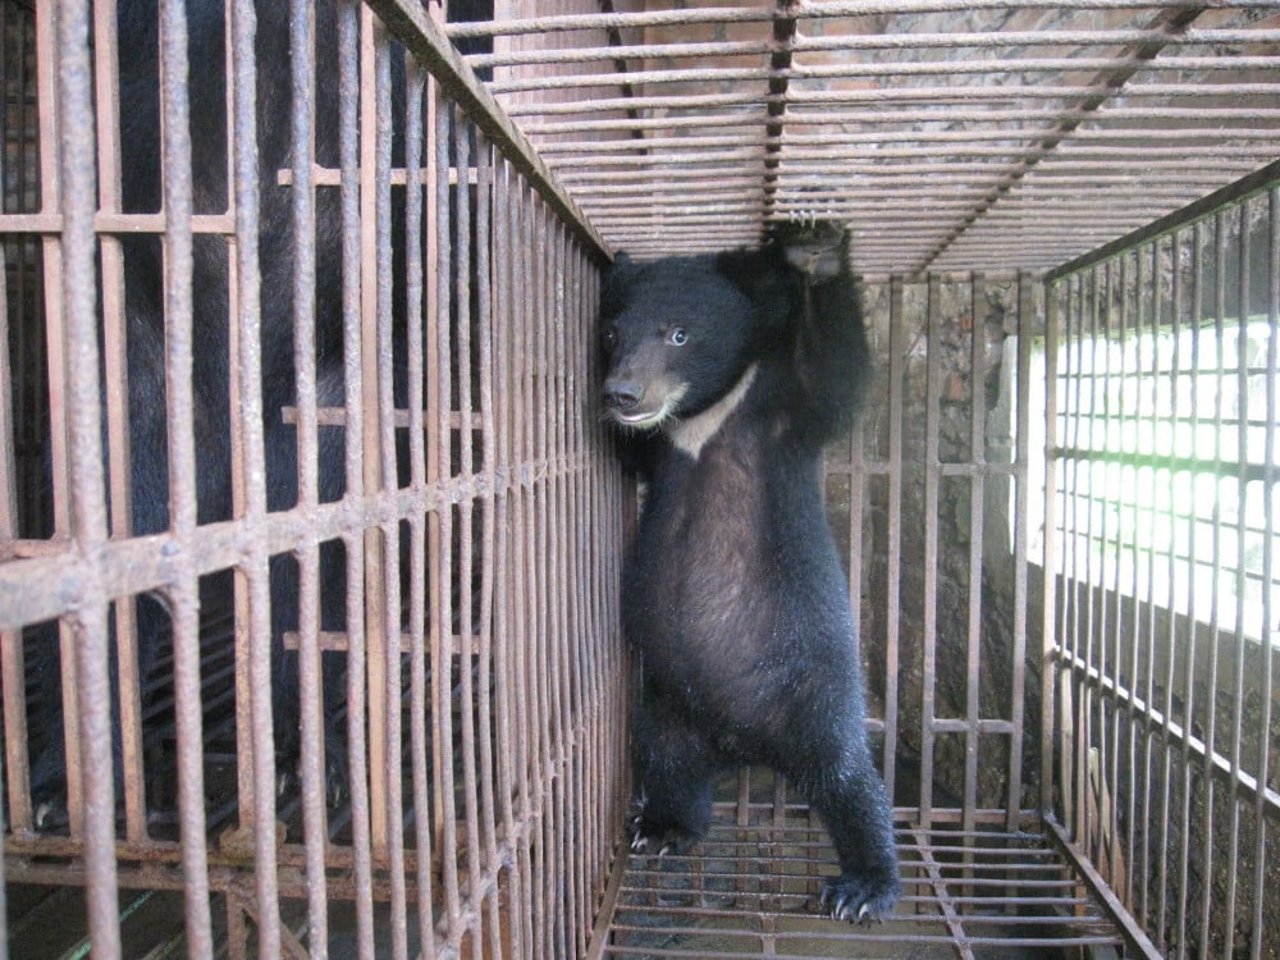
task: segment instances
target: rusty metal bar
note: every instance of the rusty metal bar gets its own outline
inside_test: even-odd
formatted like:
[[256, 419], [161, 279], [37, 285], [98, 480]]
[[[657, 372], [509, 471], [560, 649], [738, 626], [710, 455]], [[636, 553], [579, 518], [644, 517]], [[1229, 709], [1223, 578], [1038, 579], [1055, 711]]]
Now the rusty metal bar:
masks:
[[[799, 3], [785, 13], [758, 7], [697, 8], [608, 14], [565, 14], [554, 16], [515, 18], [449, 24], [447, 31], [449, 37], [503, 36], [564, 31], [713, 23], [770, 23], [781, 17], [808, 19], [867, 16], [878, 14], [931, 13], [959, 10], [1020, 9], [1056, 9], [1059, 5], [1053, 0], [976, 0], [970, 5], [958, 0], [839, 0], [825, 3]], [[1179, 0], [1074, 0], [1073, 8], [1083, 10], [1113, 10], [1177, 8], [1183, 6]], [[1231, 4], [1242, 8], [1270, 6], [1266, 0], [1244, 0]]]
[[[290, 10], [291, 50], [291, 109], [292, 217], [294, 234], [293, 291], [294, 354], [297, 413], [297, 443], [298, 499], [301, 509], [312, 509], [319, 503], [319, 451], [314, 344], [315, 320], [316, 249], [312, 243], [300, 241], [316, 236], [315, 192], [311, 174], [315, 165], [315, 86], [314, 9], [304, 0], [297, 0]], [[313, 960], [326, 960], [328, 953], [328, 895], [324, 857], [324, 839], [327, 835], [323, 701], [323, 679], [319, 637], [320, 581], [320, 552], [317, 544], [307, 544], [297, 552], [299, 571], [299, 637], [300, 765], [308, 904], [309, 941]]]
[[[180, 3], [166, 2], [160, 9], [162, 149], [166, 159], [163, 180], [163, 203], [168, 227], [164, 238], [166, 379], [169, 469], [169, 523], [177, 539], [191, 541], [196, 531], [197, 516], [193, 365], [193, 240], [188, 221], [193, 208], [192, 165], [187, 87], [187, 47], [185, 11]], [[213, 944], [207, 875], [199, 634], [200, 629], [198, 581], [186, 563], [186, 569], [169, 589], [173, 650], [174, 695], [179, 759], [179, 795], [188, 940], [194, 953], [211, 953]], [[122, 725], [127, 744], [134, 738], [134, 749], [141, 752], [141, 718], [126, 716], [124, 703], [141, 713], [137, 657], [121, 658], [122, 696]], [[136, 650], [133, 619], [127, 617], [120, 629]], [[105, 278], [122, 293], [122, 276]], [[130, 772], [141, 780], [141, 757]], [[122, 303], [109, 303], [106, 307], [120, 310]], [[137, 816], [146, 818], [141, 802]], [[127, 459], [118, 468], [127, 472]], [[127, 601], [116, 608], [133, 605]]]
[[581, 242], [598, 254], [608, 257], [610, 248], [578, 210], [573, 200], [561, 190], [525, 138], [506, 118], [504, 113], [453, 49], [439, 27], [434, 24], [422, 9], [403, 0], [368, 0], [370, 6], [390, 31], [433, 76], [485, 134], [517, 168], [522, 176], [551, 204], [557, 215], [572, 225]]
[[[938, 350], [930, 350], [926, 359], [925, 416], [926, 448], [925, 452], [924, 537], [924, 602], [922, 647], [921, 780], [919, 805], [921, 826], [926, 829], [932, 825], [932, 809], [934, 805], [934, 743], [937, 624], [937, 584], [939, 473], [940, 456], [939, 431], [940, 358]], [[928, 283], [926, 311], [926, 336], [931, 342], [938, 335], [941, 309], [941, 288], [939, 279], [931, 277]]]

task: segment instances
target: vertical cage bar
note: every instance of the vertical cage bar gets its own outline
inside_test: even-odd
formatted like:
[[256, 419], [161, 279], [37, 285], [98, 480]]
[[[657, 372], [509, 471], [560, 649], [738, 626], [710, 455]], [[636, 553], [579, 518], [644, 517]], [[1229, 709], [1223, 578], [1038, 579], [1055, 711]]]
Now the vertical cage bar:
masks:
[[[3, 691], [3, 718], [5, 734], [4, 767], [9, 829], [16, 834], [31, 832], [32, 820], [25, 685], [25, 663], [22, 629], [0, 629], [0, 687]], [[15, 451], [15, 439], [19, 425], [14, 419], [12, 370], [10, 352], [9, 304], [8, 273], [4, 249], [0, 246], [0, 541], [7, 542], [18, 536], [20, 519]]]
[[[389, 868], [391, 956], [397, 960], [407, 960], [408, 934], [402, 765], [402, 621], [400, 551], [401, 523], [390, 519], [379, 525], [381, 580], [375, 591], [382, 617], [381, 650], [370, 649], [370, 695], [380, 703], [371, 712], [382, 717], [383, 734], [382, 767], [374, 754], [371, 784], [382, 784], [385, 824], [385, 849]], [[375, 219], [373, 239], [376, 301], [375, 328], [376, 410], [379, 492], [389, 501], [399, 486], [395, 429], [395, 363], [393, 342], [392, 159], [392, 88], [390, 43], [380, 24], [371, 29], [374, 46], [373, 94], [374, 202]], [[380, 673], [371, 669], [380, 660]], [[378, 726], [371, 722], [371, 737]], [[405, 190], [412, 188], [406, 178]], [[375, 793], [374, 810], [379, 807]]]
[[[894, 804], [898, 737], [898, 693], [902, 538], [903, 408], [903, 385], [905, 357], [905, 320], [903, 307], [904, 285], [900, 275], [891, 280], [890, 294], [888, 387], [889, 393], [887, 521], [888, 525], [886, 594], [885, 599], [885, 633], [886, 643], [883, 757], [882, 771], [890, 804]], [[855, 595], [860, 595], [860, 585], [855, 585]], [[851, 491], [856, 480], [850, 476]]]
[[[1280, 187], [1273, 187], [1267, 194], [1268, 211], [1267, 309], [1269, 324], [1264, 373], [1265, 421], [1263, 471], [1264, 535], [1262, 553], [1261, 586], [1262, 628], [1260, 637], [1262, 660], [1260, 731], [1256, 776], [1258, 785], [1270, 783], [1269, 745], [1274, 687], [1274, 595], [1276, 522], [1275, 508], [1277, 408], [1276, 383], [1280, 370], [1280, 231]], [[1264, 935], [1264, 912], [1267, 860], [1267, 825], [1264, 792], [1260, 789], [1255, 795], [1254, 816], [1257, 831], [1254, 858], [1251, 960], [1261, 960]]]
[[[1053, 811], [1053, 789], [1055, 782], [1053, 762], [1055, 746], [1061, 745], [1059, 724], [1069, 723], [1069, 715], [1057, 711], [1056, 693], [1059, 683], [1066, 684], [1070, 678], [1062, 678], [1062, 663], [1058, 656], [1060, 623], [1057, 616], [1059, 538], [1058, 499], [1060, 488], [1058, 477], [1064, 463], [1057, 451], [1059, 445], [1058, 430], [1059, 390], [1063, 381], [1058, 366], [1059, 334], [1061, 303], [1065, 285], [1055, 282], [1043, 285], [1046, 315], [1045, 324], [1044, 379], [1045, 387], [1044, 422], [1045, 449], [1036, 453], [1044, 462], [1044, 505], [1042, 571], [1041, 669], [1040, 794], [1039, 805], [1042, 812]], [[1070, 823], [1070, 816], [1063, 811], [1063, 823]]]
[[923, 668], [922, 681], [920, 823], [925, 830], [932, 826], [937, 622], [938, 556], [939, 529], [938, 514], [940, 474], [938, 393], [940, 388], [940, 353], [939, 338], [941, 315], [941, 283], [938, 275], [930, 275], [928, 281], [926, 327], [927, 359], [926, 363], [925, 418], [926, 432], [924, 518], [924, 565]]
[[[973, 467], [969, 491], [969, 540], [966, 657], [964, 805], [961, 825], [965, 832], [972, 833], [976, 826], [980, 707], [980, 643], [982, 631], [982, 577], [983, 569], [985, 474], [987, 465], [985, 432], [986, 410], [985, 394], [986, 358], [986, 292], [984, 280], [979, 274], [969, 277], [971, 330], [970, 345], [970, 461]], [[966, 878], [971, 878], [972, 852], [966, 851], [964, 858]], [[967, 838], [965, 846], [972, 846], [972, 840]]]
[[[1213, 287], [1214, 307], [1214, 397], [1213, 412], [1214, 434], [1214, 504], [1212, 512], [1212, 573], [1215, 586], [1221, 583], [1222, 562], [1221, 463], [1224, 412], [1223, 391], [1226, 302], [1226, 257], [1227, 213], [1221, 211], [1214, 217], [1212, 251], [1215, 266]], [[1220, 644], [1218, 640], [1221, 622], [1220, 591], [1215, 589], [1211, 601], [1209, 671], [1206, 680], [1207, 699], [1203, 741], [1205, 748], [1202, 773], [1205, 794], [1201, 822], [1203, 876], [1212, 876], [1214, 858], [1215, 799], [1213, 777], [1213, 758], [1216, 751], [1218, 673]], [[1202, 883], [1200, 910], [1200, 932], [1199, 955], [1202, 960], [1209, 956], [1213, 907], [1213, 884]]]
[[[254, 54], [257, 15], [251, 0], [235, 0], [231, 13], [234, 102], [235, 234], [237, 295], [234, 321], [237, 333], [240, 426], [243, 458], [242, 469], [246, 522], [253, 526], [265, 522], [266, 503], [261, 371], [258, 178], [256, 61]], [[267, 552], [264, 540], [249, 543], [236, 576], [245, 583], [249, 620], [247, 624], [251, 699], [255, 870], [259, 951], [264, 957], [278, 956], [281, 939], [275, 850], [275, 768], [271, 674], [271, 638]]]
[[[458, 589], [458, 641], [454, 649], [458, 662], [460, 746], [462, 753], [463, 804], [468, 889], [473, 900], [479, 896], [480, 857], [477, 798], [474, 703], [472, 659], [474, 653], [473, 590], [473, 503], [466, 499], [457, 506], [458, 569], [456, 574]], [[458, 475], [470, 479], [474, 465], [471, 375], [472, 365], [471, 330], [472, 323], [471, 252], [471, 125], [462, 112], [455, 113], [453, 145], [456, 189], [454, 249], [453, 254], [456, 325], [455, 346], [459, 464]], [[473, 947], [478, 949], [480, 931], [479, 916], [474, 909], [468, 912], [468, 926]]]
[[[102, 455], [96, 303], [96, 285], [84, 281], [97, 275], [93, 221], [96, 203], [96, 163], [89, 47], [89, 12], [83, 0], [70, 0], [57, 8], [57, 97], [63, 111], [60, 130], [62, 288], [67, 359], [67, 419], [73, 529], [77, 548], [90, 556], [108, 538]], [[89, 931], [101, 958], [120, 957], [120, 935], [116, 920], [118, 890], [114, 846], [115, 795], [111, 754], [111, 689], [108, 661], [107, 604], [93, 596], [69, 619], [76, 663], [76, 708], [79, 716], [84, 795], [81, 809]], [[71, 713], [70, 700], [64, 700], [64, 713]]]
[[[363, 363], [360, 413], [364, 423], [363, 490], [379, 491], [383, 484], [381, 438], [378, 410], [379, 371], [378, 366], [378, 322], [379, 296], [378, 255], [378, 73], [381, 61], [387, 56], [385, 43], [380, 36], [382, 29], [369, 8], [361, 3], [359, 41], [359, 160], [361, 263], [361, 355]], [[387, 666], [386, 626], [397, 617], [385, 606], [385, 535], [381, 529], [373, 525], [364, 530], [365, 619], [366, 625], [365, 648], [368, 770], [384, 772], [390, 762], [386, 754], [387, 734], [386, 670]], [[380, 774], [368, 777], [371, 843], [375, 856], [387, 855], [387, 814], [386, 779]]]
[[[406, 59], [406, 109], [405, 132], [406, 202], [405, 222], [408, 434], [410, 483], [416, 497], [423, 495], [427, 480], [424, 410], [424, 298], [429, 316], [434, 304], [434, 245], [429, 213], [424, 218], [424, 205], [435, 192], [424, 186], [424, 125], [434, 138], [433, 118], [428, 109], [434, 98], [427, 95], [427, 75], [412, 56]], [[427, 649], [427, 521], [420, 508], [410, 516], [408, 621], [410, 677], [409, 714], [413, 824], [416, 853], [416, 909], [420, 949], [427, 955], [435, 955], [431, 863], [432, 819], [427, 758], [430, 747], [426, 729], [428, 699], [426, 673]], [[433, 184], [435, 178], [434, 139], [428, 139], [426, 153], [425, 184]], [[424, 245], [427, 266], [433, 273], [429, 277], [424, 270]]]
[[[102, 295], [104, 382], [106, 404], [108, 473], [111, 529], [113, 539], [132, 535], [131, 466], [127, 348], [125, 331], [123, 259], [119, 239], [104, 235], [99, 237], [100, 279]], [[113, 605], [119, 682], [119, 708], [126, 836], [136, 842], [146, 837], [146, 803], [142, 750], [142, 712], [135, 603], [125, 599]], [[104, 214], [121, 212], [121, 165], [119, 135], [119, 101], [117, 71], [116, 9], [113, 1], [94, 4], [94, 57], [100, 209]], [[161, 62], [162, 85], [168, 103], [175, 92], [165, 80], [167, 66], [173, 58], [165, 55]], [[171, 155], [170, 166], [181, 159]]]
[[[1236, 406], [1234, 416], [1237, 439], [1235, 486], [1236, 495], [1234, 533], [1236, 544], [1234, 561], [1235, 599], [1233, 615], [1234, 668], [1230, 698], [1231, 726], [1228, 751], [1232, 783], [1237, 782], [1243, 770], [1241, 753], [1247, 642], [1244, 626], [1246, 587], [1246, 535], [1247, 524], [1246, 497], [1248, 470], [1248, 378], [1249, 352], [1248, 345], [1251, 247], [1250, 240], [1249, 203], [1246, 199], [1237, 206], [1239, 234], [1236, 247], [1238, 314], [1235, 381]], [[1229, 941], [1235, 937], [1235, 922], [1239, 889], [1240, 817], [1242, 801], [1232, 789], [1227, 796], [1230, 809], [1227, 845], [1227, 889], [1223, 928]], [[1219, 352], [1218, 364], [1224, 378], [1228, 375], [1225, 353]], [[1259, 781], [1259, 788], [1265, 790], [1264, 781]]]
[[[67, 538], [74, 534], [70, 500], [68, 397], [67, 318], [64, 314], [64, 250], [59, 235], [46, 234], [43, 240], [45, 337], [48, 376], [50, 472], [54, 537]], [[40, 155], [41, 210], [49, 212], [60, 212], [64, 205], [61, 129], [65, 105], [59, 85], [58, 51], [62, 49], [58, 6], [38, 5], [35, 19], [37, 88], [44, 93], [38, 97], [40, 143], [45, 146]], [[69, 622], [60, 619], [58, 627], [63, 713], [64, 764], [69, 832], [73, 838], [80, 838], [83, 825], [83, 767], [80, 760], [80, 712], [71, 708], [78, 698], [76, 645]], [[92, 129], [92, 121], [81, 118]], [[74, 7], [67, 17], [76, 16]]]
[[[485, 490], [481, 506], [481, 567], [478, 682], [481, 806], [483, 814], [482, 831], [485, 872], [497, 883], [500, 870], [496, 828], [493, 695], [494, 651], [495, 551], [496, 420], [494, 406], [493, 311], [493, 224], [492, 211], [495, 153], [481, 133], [476, 134], [477, 197], [476, 222], [477, 324], [481, 444], [481, 465]], [[498, 889], [487, 895], [491, 950], [496, 954], [502, 951], [500, 897]]]
[[[187, 22], [182, 2], [167, 0], [160, 8], [162, 149], [166, 160], [163, 177], [165, 301], [166, 382], [169, 465], [170, 527], [177, 538], [189, 541], [195, 534], [197, 519], [193, 365], [193, 240], [191, 224], [193, 205], [192, 165], [187, 88]], [[203, 746], [200, 668], [200, 626], [198, 585], [194, 573], [185, 571], [169, 590], [172, 624], [175, 718], [177, 727], [180, 810], [187, 934], [194, 953], [208, 953], [213, 947], [205, 841]], [[132, 665], [121, 661], [122, 701], [140, 708], [136, 656]], [[127, 743], [135, 736], [140, 750], [141, 729], [131, 734], [122, 714]], [[134, 775], [141, 777], [140, 757]]]
[[[1026, 272], [1019, 272], [1016, 289], [1017, 305], [1016, 336], [1017, 340], [1015, 416], [1013, 550], [1014, 562], [1013, 621], [1013, 653], [1010, 716], [1013, 726], [1010, 743], [1006, 827], [1010, 831], [1017, 829], [1022, 807], [1022, 767], [1024, 750], [1027, 622], [1028, 612], [1028, 477], [1030, 453], [1030, 407], [1031, 331], [1035, 315], [1032, 278]], [[1046, 376], [1045, 390], [1053, 391], [1053, 379]], [[1044, 574], [1046, 588], [1052, 572], [1046, 566]], [[1049, 525], [1046, 521], [1046, 538]]]
[[[453, 527], [451, 507], [445, 505], [436, 512], [439, 536], [435, 559], [438, 585], [436, 603], [432, 665], [435, 690], [433, 709], [440, 809], [438, 813], [445, 899], [445, 922], [449, 942], [456, 945], [462, 935], [460, 898], [456, 865], [458, 855], [453, 765], [452, 698], [452, 606], [451, 587], [453, 572], [452, 551]], [[452, 238], [450, 234], [450, 151], [455, 123], [453, 104], [437, 93], [436, 111], [438, 267], [439, 280], [436, 317], [437, 361], [435, 392], [437, 404], [436, 442], [440, 444], [441, 472], [449, 469], [452, 397], [451, 368]]]
[[[345, 449], [345, 488], [347, 497], [355, 499], [364, 496], [365, 454], [363, 323], [362, 312], [364, 287], [360, 163], [360, 17], [355, 0], [337, 5], [337, 27], [339, 86], [339, 149], [342, 238], [342, 298]], [[347, 739], [358, 956], [372, 956], [374, 949], [367, 734], [365, 721], [366, 677], [365, 559], [364, 538], [350, 531], [343, 536], [346, 571], [347, 686]]]
[[[1183, 849], [1178, 871], [1176, 917], [1179, 958], [1186, 956], [1192, 856], [1191, 803], [1194, 769], [1190, 739], [1184, 736], [1180, 756], [1182, 801], [1179, 816], [1179, 833], [1182, 837]], [[1200, 415], [1199, 391], [1201, 363], [1200, 341], [1203, 327], [1204, 265], [1204, 222], [1197, 222], [1192, 229], [1191, 238], [1192, 288], [1190, 294], [1189, 322], [1193, 335], [1190, 340], [1190, 368], [1193, 372], [1189, 389], [1190, 430], [1193, 436], [1199, 435]], [[1193, 588], [1188, 591], [1186, 658], [1183, 679], [1184, 714], [1189, 724], [1195, 713], [1195, 665], [1197, 661], [1196, 592]], [[1199, 510], [1194, 508], [1190, 512], [1186, 561], [1188, 584], [1194, 586], [1197, 571]], [[1195, 492], [1195, 477], [1192, 481], [1193, 501]]]
[[[314, 171], [315, 69], [314, 6], [306, 0], [294, 0], [290, 8], [291, 88], [291, 211], [293, 231], [293, 342], [297, 415], [296, 422], [298, 502], [303, 511], [315, 511], [319, 498], [315, 343], [316, 227]], [[323, 702], [323, 679], [319, 635], [319, 547], [310, 542], [296, 552], [299, 569], [299, 638], [297, 654], [299, 668], [300, 744], [303, 825], [308, 895], [308, 936], [312, 960], [325, 960], [328, 955], [328, 896], [325, 865], [325, 842], [327, 834]]]

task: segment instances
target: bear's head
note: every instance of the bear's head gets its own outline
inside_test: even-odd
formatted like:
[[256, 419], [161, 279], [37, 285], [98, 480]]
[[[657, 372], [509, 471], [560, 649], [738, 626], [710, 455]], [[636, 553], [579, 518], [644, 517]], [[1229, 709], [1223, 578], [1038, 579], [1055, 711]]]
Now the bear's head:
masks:
[[706, 409], [731, 390], [751, 364], [779, 344], [798, 295], [798, 278], [779, 249], [769, 248], [759, 251], [738, 251], [716, 255], [669, 258], [642, 264], [621, 254], [606, 276], [602, 291], [600, 329], [608, 365], [602, 399], [607, 417], [627, 429], [653, 429], [673, 418], [688, 418]]

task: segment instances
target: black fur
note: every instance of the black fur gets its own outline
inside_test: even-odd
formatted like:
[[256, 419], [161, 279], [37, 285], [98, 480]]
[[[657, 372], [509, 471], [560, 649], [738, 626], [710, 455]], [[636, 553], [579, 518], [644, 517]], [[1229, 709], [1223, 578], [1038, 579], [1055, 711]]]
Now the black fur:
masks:
[[[601, 323], [609, 365], [604, 398], [613, 419], [641, 421], [626, 437], [635, 464], [648, 482], [645, 507], [625, 584], [625, 630], [643, 658], [643, 695], [633, 721], [633, 743], [643, 806], [633, 823], [636, 849], [679, 849], [699, 839], [709, 822], [711, 778], [720, 770], [745, 763], [763, 763], [784, 774], [821, 814], [833, 837], [842, 872], [824, 891], [823, 902], [837, 918], [878, 919], [891, 911], [899, 890], [889, 802], [868, 750], [859, 651], [842, 571], [825, 516], [820, 467], [823, 445], [849, 429], [868, 371], [867, 348], [841, 232], [807, 232], [758, 252], [737, 252], [640, 264], [624, 259], [611, 271], [603, 290]], [[742, 400], [694, 455], [687, 451], [699, 418], [738, 386]], [[650, 420], [670, 406], [661, 424]]]

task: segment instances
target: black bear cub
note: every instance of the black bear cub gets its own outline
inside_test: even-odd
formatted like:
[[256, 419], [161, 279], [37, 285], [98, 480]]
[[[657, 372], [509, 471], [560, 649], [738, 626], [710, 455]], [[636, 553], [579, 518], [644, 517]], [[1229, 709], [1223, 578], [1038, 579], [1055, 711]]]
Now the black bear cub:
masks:
[[621, 448], [648, 483], [645, 507], [624, 583], [624, 627], [642, 657], [644, 690], [631, 730], [641, 797], [632, 848], [660, 852], [686, 849], [703, 835], [710, 819], [710, 780], [725, 768], [760, 762], [782, 773], [823, 816], [838, 854], [842, 874], [824, 888], [822, 902], [838, 919], [879, 920], [891, 911], [899, 890], [890, 806], [867, 744], [860, 656], [844, 578], [825, 514], [820, 467], [823, 445], [849, 429], [868, 371], [867, 348], [842, 229], [823, 223], [808, 229], [794, 228], [764, 249], [638, 263], [622, 257], [610, 271], [602, 290], [601, 331], [609, 366], [602, 397], [608, 417], [625, 432]]

